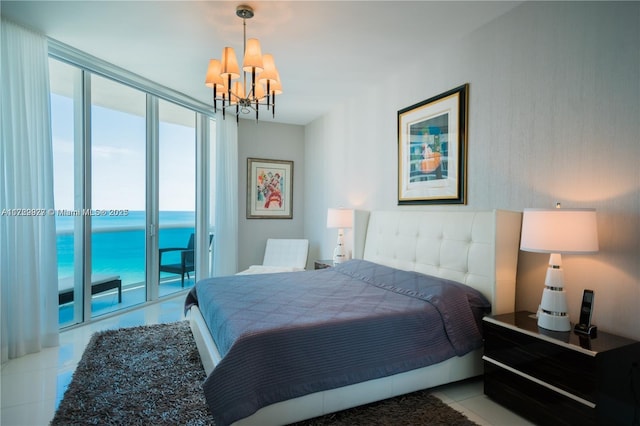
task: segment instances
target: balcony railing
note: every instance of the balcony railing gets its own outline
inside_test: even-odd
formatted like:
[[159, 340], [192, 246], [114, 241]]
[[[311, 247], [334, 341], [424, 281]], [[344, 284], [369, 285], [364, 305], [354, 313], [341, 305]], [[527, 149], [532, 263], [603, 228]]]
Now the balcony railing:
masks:
[[[134, 305], [146, 302], [146, 273], [145, 226], [138, 224], [127, 224], [122, 222], [112, 226], [94, 226], [91, 235], [91, 244], [92, 294], [92, 317]], [[81, 281], [75, 282], [75, 276], [81, 280], [82, 272], [82, 265], [76, 265], [75, 261], [76, 239], [73, 229], [67, 226], [58, 230], [57, 235], [58, 265], [58, 288], [60, 296], [59, 318], [61, 326], [74, 324], [73, 287], [82, 288]], [[186, 247], [190, 236], [195, 231], [192, 223], [174, 223], [160, 227], [158, 235], [159, 247]], [[182, 290], [180, 276], [161, 272], [159, 294], [162, 296]], [[176, 259], [162, 259], [172, 263], [180, 261], [178, 253], [166, 253], [165, 256], [176, 256]], [[185, 279], [185, 289], [193, 285], [195, 275], [191, 274], [191, 279]]]

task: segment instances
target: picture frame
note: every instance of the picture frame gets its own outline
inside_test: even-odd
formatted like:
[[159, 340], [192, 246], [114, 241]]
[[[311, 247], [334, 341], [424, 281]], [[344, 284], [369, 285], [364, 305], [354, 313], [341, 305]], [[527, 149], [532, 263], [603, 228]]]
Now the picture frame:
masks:
[[247, 158], [247, 219], [293, 219], [293, 161], [252, 158]]
[[429, 204], [466, 204], [467, 128], [468, 83], [398, 111], [398, 205]]

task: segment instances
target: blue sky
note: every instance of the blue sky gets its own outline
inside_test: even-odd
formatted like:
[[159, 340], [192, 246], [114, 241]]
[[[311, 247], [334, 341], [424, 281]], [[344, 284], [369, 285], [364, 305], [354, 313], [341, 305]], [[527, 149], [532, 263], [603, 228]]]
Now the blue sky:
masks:
[[[145, 158], [145, 122], [144, 117], [94, 105], [92, 111], [92, 209], [117, 209], [144, 210], [146, 177]], [[195, 122], [193, 127], [165, 122], [160, 122], [159, 170], [160, 210], [195, 210]], [[73, 181], [74, 160], [73, 147], [73, 101], [69, 98], [51, 93], [52, 109], [53, 144], [55, 177], [54, 181], [55, 203], [57, 209], [73, 209], [74, 204]]]

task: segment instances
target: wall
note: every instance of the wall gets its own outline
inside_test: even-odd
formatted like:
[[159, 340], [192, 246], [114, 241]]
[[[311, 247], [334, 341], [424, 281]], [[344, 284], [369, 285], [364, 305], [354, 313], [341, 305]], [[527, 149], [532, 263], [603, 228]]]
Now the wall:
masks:
[[[261, 264], [262, 262], [267, 238], [303, 238], [304, 230], [303, 197], [305, 184], [304, 161], [304, 130], [302, 126], [280, 124], [241, 119], [238, 131], [238, 161], [239, 179], [238, 198], [239, 202], [238, 213], [239, 232], [238, 252], [238, 262], [239, 270], [243, 270], [254, 264]], [[294, 180], [293, 193], [293, 219], [246, 219], [247, 187], [247, 158], [290, 160], [294, 162], [293, 167]]]
[[[590, 288], [596, 291], [594, 321], [601, 329], [640, 339], [640, 57], [640, 2], [529, 2], [517, 7], [463, 39], [451, 41], [448, 45], [429, 48], [428, 39], [420, 63], [385, 81], [365, 93], [358, 94], [329, 113], [305, 127], [306, 160], [305, 235], [312, 240], [311, 258], [329, 258], [335, 243], [335, 230], [324, 229], [327, 207], [345, 206], [362, 209], [478, 210], [498, 208], [520, 211], [528, 207], [552, 207], [557, 200], [565, 207], [595, 207], [598, 212], [600, 252], [593, 256], [564, 255], [565, 278], [571, 318], [576, 321], [582, 289]], [[397, 110], [463, 84], [469, 82], [468, 205], [397, 207]], [[543, 290], [547, 255], [520, 252], [516, 308], [536, 311]]]

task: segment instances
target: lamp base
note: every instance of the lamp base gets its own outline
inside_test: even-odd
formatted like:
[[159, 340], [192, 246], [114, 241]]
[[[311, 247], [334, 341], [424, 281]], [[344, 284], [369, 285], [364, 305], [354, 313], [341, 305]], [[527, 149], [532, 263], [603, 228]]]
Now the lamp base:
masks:
[[542, 311], [538, 312], [538, 326], [548, 330], [565, 332], [571, 330], [571, 326], [570, 324], [569, 317], [566, 315], [561, 316], [549, 314]]
[[563, 332], [570, 331], [571, 327], [568, 314], [566, 293], [564, 290], [564, 276], [561, 255], [556, 253], [552, 253], [549, 258], [549, 262], [546, 274], [545, 284], [538, 314], [538, 326], [547, 330]]
[[337, 245], [336, 246], [333, 253], [333, 261], [334, 265], [340, 264], [347, 260], [347, 253], [344, 246], [344, 231], [341, 227], [338, 231]]
[[334, 249], [333, 260], [334, 265], [336, 265], [345, 262], [347, 259], [346, 253], [343, 246], [338, 246]]

